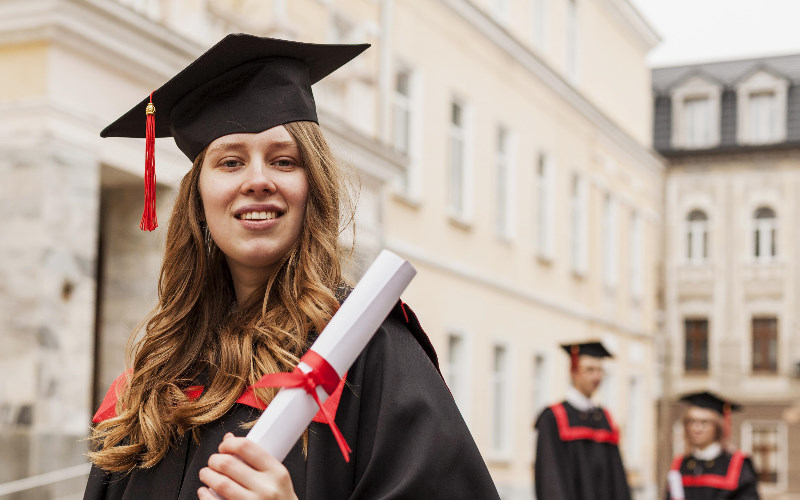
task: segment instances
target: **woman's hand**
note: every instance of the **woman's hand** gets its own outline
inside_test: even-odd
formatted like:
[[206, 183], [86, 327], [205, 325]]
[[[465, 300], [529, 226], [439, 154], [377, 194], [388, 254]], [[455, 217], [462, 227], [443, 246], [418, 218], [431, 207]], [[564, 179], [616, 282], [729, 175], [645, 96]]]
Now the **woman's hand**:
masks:
[[[198, 489], [199, 500], [216, 500], [221, 497], [227, 500], [296, 500], [289, 472], [284, 466], [256, 443], [245, 438], [235, 437], [231, 433], [227, 433], [219, 447], [219, 453], [210, 456], [208, 466], [199, 471], [200, 480], [208, 486]], [[208, 489], [213, 489], [218, 498]]]

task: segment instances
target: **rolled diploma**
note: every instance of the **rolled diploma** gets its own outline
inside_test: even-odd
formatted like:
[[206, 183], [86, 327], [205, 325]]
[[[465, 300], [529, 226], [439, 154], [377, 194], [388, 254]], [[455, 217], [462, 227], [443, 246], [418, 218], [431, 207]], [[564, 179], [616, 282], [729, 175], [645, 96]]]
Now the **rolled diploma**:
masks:
[[[389, 251], [384, 250], [379, 255], [310, 348], [323, 357], [336, 371], [341, 379], [378, 329], [416, 273], [415, 269], [410, 263]], [[279, 461], [283, 461], [319, 410], [313, 398], [301, 388], [282, 388], [259, 418], [246, 437], [258, 443]], [[328, 396], [322, 388], [318, 386], [317, 391], [320, 400], [324, 402]], [[297, 366], [307, 374], [312, 368], [302, 362]]]
[[683, 486], [682, 477], [680, 471], [672, 470], [668, 472], [668, 481], [670, 496], [671, 500], [685, 500], [685, 494]]

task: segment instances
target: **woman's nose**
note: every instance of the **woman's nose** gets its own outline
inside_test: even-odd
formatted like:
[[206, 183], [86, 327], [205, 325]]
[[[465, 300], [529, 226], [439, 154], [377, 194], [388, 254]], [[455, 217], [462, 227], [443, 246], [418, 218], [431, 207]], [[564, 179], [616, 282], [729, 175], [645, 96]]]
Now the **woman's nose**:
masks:
[[242, 185], [242, 190], [247, 193], [274, 193], [276, 188], [273, 176], [274, 172], [271, 170], [270, 165], [262, 161], [256, 161], [249, 164], [245, 172], [245, 179]]

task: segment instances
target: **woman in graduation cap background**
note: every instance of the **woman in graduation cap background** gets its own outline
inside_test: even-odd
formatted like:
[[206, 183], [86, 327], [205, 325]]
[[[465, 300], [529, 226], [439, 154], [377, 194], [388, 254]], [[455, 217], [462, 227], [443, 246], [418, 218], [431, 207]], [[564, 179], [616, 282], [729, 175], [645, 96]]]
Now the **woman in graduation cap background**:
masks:
[[730, 412], [740, 409], [739, 405], [728, 401], [708, 391], [688, 394], [679, 399], [688, 405], [683, 418], [684, 432], [687, 454], [676, 456], [672, 463], [666, 496], [667, 500], [758, 500], [757, 477], [751, 461], [742, 451], [729, 451], [726, 446], [730, 431]]
[[292, 370], [337, 309], [347, 290], [342, 271], [343, 249], [339, 237], [347, 194], [341, 171], [319, 129], [311, 85], [364, 51], [367, 45], [319, 45], [231, 34], [103, 131], [101, 136], [147, 137], [145, 230], [155, 228], [153, 138], [171, 136], [193, 164], [181, 183], [168, 228], [157, 305], [147, 318], [142, 337], [129, 351], [130, 369], [115, 381], [94, 419], [89, 457], [93, 463], [84, 499], [212, 499], [209, 487], [224, 499], [279, 498], [499, 498], [490, 475], [440, 373], [433, 349], [410, 308], [398, 304], [325, 404], [352, 451], [347, 462], [324, 418], [315, 419], [282, 464], [243, 436], [278, 390], [256, 384], [263, 375]]

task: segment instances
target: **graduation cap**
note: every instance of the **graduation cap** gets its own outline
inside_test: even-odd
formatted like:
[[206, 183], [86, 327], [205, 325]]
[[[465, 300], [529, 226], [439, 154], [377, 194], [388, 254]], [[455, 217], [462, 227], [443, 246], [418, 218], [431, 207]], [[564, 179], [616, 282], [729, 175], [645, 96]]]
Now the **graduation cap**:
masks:
[[680, 401], [690, 404], [688, 405], [709, 409], [723, 415], [727, 412], [741, 410], [741, 405], [728, 401], [708, 391], [687, 394], [681, 397]]
[[731, 435], [731, 412], [741, 410], [741, 405], [728, 401], [708, 391], [685, 394], [678, 400], [688, 403], [689, 405], [712, 410], [719, 414], [723, 417], [723, 436], [725, 440]]
[[154, 137], [173, 137], [179, 149], [192, 161], [215, 139], [232, 133], [258, 133], [278, 125], [296, 121], [318, 121], [311, 86], [366, 50], [370, 45], [315, 44], [282, 40], [243, 34], [232, 34], [227, 36], [102, 131], [101, 137], [146, 137], [145, 174], [145, 210], [140, 227], [152, 231], [157, 225], [155, 217], [155, 194]]
[[608, 350], [604, 347], [602, 343], [598, 341], [589, 342], [570, 344], [562, 344], [561, 348], [565, 350], [571, 357], [571, 371], [573, 372], [577, 370], [579, 356], [584, 355], [602, 359], [606, 357], [613, 357]]

